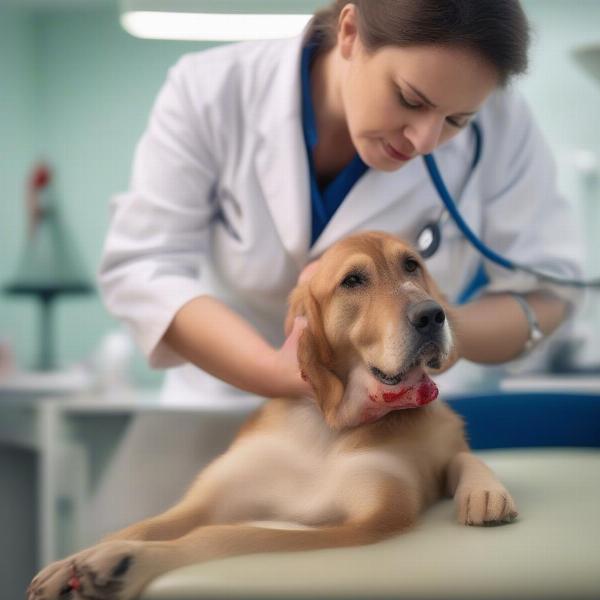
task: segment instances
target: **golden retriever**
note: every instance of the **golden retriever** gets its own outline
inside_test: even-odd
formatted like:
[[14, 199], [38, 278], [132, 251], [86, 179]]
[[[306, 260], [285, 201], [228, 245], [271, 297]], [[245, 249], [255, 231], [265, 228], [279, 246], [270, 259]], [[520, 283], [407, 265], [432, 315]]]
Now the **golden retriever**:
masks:
[[73, 598], [122, 599], [136, 597], [151, 580], [172, 569], [199, 562], [246, 553], [287, 551], [368, 544], [399, 533], [413, 525], [422, 511], [443, 494], [454, 495], [459, 523], [472, 525], [513, 520], [517, 514], [514, 500], [492, 472], [468, 450], [462, 420], [437, 397], [437, 388], [426, 372], [441, 367], [453, 353], [451, 315], [418, 254], [411, 247], [389, 234], [373, 232], [354, 235], [333, 246], [321, 258], [313, 275], [292, 292], [286, 328], [289, 332], [295, 316], [304, 314], [308, 323], [299, 341], [298, 358], [302, 373], [314, 390], [314, 398], [270, 400], [246, 423], [228, 450], [203, 470], [180, 502], [164, 513], [122, 530], [99, 544], [47, 567], [30, 584], [29, 600], [53, 600], [70, 591]]

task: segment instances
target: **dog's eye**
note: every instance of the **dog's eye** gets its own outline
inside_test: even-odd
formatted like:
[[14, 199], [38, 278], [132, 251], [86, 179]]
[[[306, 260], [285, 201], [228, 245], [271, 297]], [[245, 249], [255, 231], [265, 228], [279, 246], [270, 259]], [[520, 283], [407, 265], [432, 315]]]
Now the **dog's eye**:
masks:
[[349, 288], [354, 288], [363, 285], [367, 282], [367, 278], [364, 274], [355, 272], [350, 274], [345, 277], [341, 283], [342, 287]]
[[405, 259], [404, 266], [405, 271], [409, 273], [413, 273], [417, 271], [420, 267], [420, 266], [417, 260], [411, 257], [409, 257]]

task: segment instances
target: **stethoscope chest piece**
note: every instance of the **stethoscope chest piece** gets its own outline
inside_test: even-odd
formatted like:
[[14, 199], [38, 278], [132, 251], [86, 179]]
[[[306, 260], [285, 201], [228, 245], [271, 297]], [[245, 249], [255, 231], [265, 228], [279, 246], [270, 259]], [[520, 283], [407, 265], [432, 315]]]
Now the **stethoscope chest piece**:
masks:
[[422, 257], [425, 259], [429, 258], [435, 254], [440, 246], [441, 238], [441, 230], [439, 222], [430, 222], [423, 227], [417, 237], [416, 244], [418, 250]]

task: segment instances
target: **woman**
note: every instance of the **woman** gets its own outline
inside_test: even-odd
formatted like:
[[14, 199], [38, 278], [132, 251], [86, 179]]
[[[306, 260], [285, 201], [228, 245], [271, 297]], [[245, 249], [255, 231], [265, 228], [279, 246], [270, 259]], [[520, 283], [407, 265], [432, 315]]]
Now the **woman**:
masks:
[[[294, 350], [303, 325], [299, 319], [284, 344], [283, 333], [286, 299], [303, 269], [337, 239], [360, 229], [387, 230], [413, 242], [425, 223], [438, 219], [441, 205], [419, 156], [434, 152], [451, 194], [458, 199], [461, 212], [486, 243], [504, 256], [564, 274], [577, 274], [577, 246], [566, 203], [557, 195], [552, 158], [521, 97], [505, 88], [511, 78], [527, 69], [528, 23], [517, 0], [338, 0], [314, 17], [303, 38], [223, 46], [184, 57], [171, 71], [137, 150], [130, 192], [116, 198], [99, 279], [109, 311], [130, 324], [153, 367], [170, 367], [164, 392], [169, 402], [198, 402], [236, 398], [234, 387], [262, 396], [297, 396], [311, 392], [299, 375]], [[536, 280], [484, 263], [487, 285], [475, 300], [456, 307], [458, 357], [482, 363], [500, 363], [519, 356], [540, 334], [549, 335], [567, 316], [569, 299], [543, 289]], [[428, 260], [428, 267], [449, 299], [456, 302], [477, 272], [482, 261], [451, 222], [444, 223], [441, 249]], [[474, 167], [477, 139], [469, 124], [475, 117], [483, 132], [483, 151]]]

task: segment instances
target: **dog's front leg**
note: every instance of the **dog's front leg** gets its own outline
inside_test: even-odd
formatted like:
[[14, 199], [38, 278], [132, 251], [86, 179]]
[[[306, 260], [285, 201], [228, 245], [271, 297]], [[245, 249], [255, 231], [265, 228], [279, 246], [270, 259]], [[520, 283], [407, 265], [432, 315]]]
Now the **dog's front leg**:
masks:
[[480, 525], [511, 521], [518, 515], [517, 509], [514, 501], [510, 494], [489, 467], [470, 452], [460, 452], [453, 458], [448, 467], [447, 474], [447, 482], [450, 495], [454, 496], [458, 522], [467, 525]]

